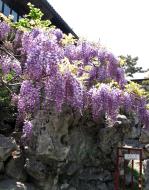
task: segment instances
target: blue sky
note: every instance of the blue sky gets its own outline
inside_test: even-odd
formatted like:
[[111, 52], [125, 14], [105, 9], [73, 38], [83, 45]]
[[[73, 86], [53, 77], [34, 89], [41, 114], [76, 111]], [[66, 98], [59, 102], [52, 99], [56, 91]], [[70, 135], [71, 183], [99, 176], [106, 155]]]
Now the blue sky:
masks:
[[99, 41], [113, 52], [117, 56], [122, 54], [125, 55], [130, 54], [133, 56], [139, 56], [139, 65], [145, 68], [149, 68], [149, 6], [149, 0], [87, 0], [49, 0], [50, 3], [75, 32], [78, 36], [87, 38], [92, 41]]

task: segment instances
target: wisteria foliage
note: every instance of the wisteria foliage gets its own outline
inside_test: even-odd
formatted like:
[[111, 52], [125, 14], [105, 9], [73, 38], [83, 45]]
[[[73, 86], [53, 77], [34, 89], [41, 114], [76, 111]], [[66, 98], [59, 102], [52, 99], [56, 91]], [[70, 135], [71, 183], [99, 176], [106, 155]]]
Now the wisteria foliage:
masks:
[[[0, 24], [0, 39], [1, 43], [0, 56], [0, 68], [3, 74], [1, 79], [4, 80], [10, 72], [13, 76], [11, 82], [18, 81], [20, 82], [20, 89], [18, 94], [13, 94], [13, 99], [17, 104], [19, 117], [24, 119], [24, 123], [23, 132], [27, 135], [29, 135], [31, 128], [31, 120], [39, 109], [47, 109], [54, 107], [59, 112], [63, 111], [64, 106], [70, 106], [75, 111], [83, 115], [86, 110], [90, 110], [92, 114], [93, 119], [98, 119], [104, 116], [114, 121], [121, 108], [128, 112], [133, 112], [137, 114], [142, 124], [144, 124], [147, 128], [149, 124], [149, 112], [147, 108], [147, 101], [144, 95], [136, 90], [130, 88], [126, 81], [123, 70], [120, 65], [120, 60], [116, 57], [104, 47], [99, 44], [92, 43], [85, 40], [70, 40], [61, 30], [54, 28], [40, 28], [36, 27], [25, 31], [11, 28], [7, 22], [1, 21]], [[9, 40], [8, 36], [13, 34], [14, 37]], [[9, 87], [9, 81], [7, 83]]]

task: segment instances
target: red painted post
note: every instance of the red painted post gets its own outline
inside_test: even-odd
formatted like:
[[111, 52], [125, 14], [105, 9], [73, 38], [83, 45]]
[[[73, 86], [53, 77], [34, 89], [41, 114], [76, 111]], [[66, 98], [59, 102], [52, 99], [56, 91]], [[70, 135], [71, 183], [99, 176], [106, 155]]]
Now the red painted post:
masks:
[[140, 149], [140, 171], [139, 180], [138, 187], [139, 185], [138, 189], [140, 190], [144, 190], [142, 188], [142, 149]]
[[[125, 154], [126, 152], [125, 153], [126, 150], [128, 154], [135, 154], [135, 153], [139, 154], [139, 168], [140, 166], [139, 173], [138, 186], [138, 190], [143, 190], [142, 183], [142, 149], [140, 148], [134, 148], [120, 147], [122, 148], [118, 148], [117, 151], [116, 167], [115, 178], [115, 190], [121, 190], [119, 189], [126, 190], [126, 174], [127, 160], [125, 160]], [[124, 169], [123, 180], [121, 185], [123, 186], [121, 187], [119, 182], [120, 170], [119, 171], [120, 158], [122, 158], [124, 162]], [[131, 163], [131, 171], [130, 169], [131, 175], [131, 190], [135, 189], [134, 188], [134, 178], [133, 174], [134, 166], [134, 161], [132, 156]], [[129, 161], [129, 158], [128, 159]]]

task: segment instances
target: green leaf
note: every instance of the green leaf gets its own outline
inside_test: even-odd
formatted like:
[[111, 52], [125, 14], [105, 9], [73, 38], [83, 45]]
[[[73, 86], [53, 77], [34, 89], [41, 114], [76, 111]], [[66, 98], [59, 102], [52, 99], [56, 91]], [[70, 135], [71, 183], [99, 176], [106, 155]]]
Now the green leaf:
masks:
[[13, 78], [13, 75], [10, 73], [6, 75], [6, 81], [10, 82]]

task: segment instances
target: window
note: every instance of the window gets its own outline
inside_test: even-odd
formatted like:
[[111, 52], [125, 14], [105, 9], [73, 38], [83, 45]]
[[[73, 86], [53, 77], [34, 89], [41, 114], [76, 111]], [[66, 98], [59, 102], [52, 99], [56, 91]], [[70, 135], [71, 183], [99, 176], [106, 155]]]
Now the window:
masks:
[[3, 11], [6, 16], [9, 16], [10, 14], [10, 7], [6, 4], [4, 4], [4, 11]]
[[20, 18], [19, 14], [15, 11], [13, 10], [6, 4], [1, 0], [0, 1], [0, 11], [6, 16], [13, 15], [13, 20], [16, 21]]
[[18, 19], [18, 15], [13, 9], [11, 14], [14, 16], [14, 19], [12, 20], [17, 21]]
[[2, 12], [2, 1], [0, 0], [0, 12]]

